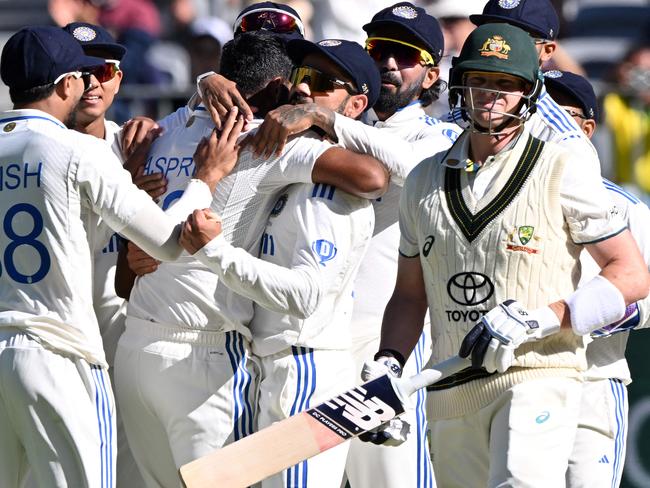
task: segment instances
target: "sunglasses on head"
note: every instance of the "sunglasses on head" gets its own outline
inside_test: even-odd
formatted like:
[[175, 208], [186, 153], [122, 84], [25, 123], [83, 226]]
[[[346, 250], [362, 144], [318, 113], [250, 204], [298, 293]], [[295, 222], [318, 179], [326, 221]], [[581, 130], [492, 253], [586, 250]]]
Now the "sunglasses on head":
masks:
[[332, 91], [338, 88], [344, 88], [351, 94], [358, 94], [358, 92], [352, 83], [341, 80], [333, 76], [324, 73], [314, 68], [306, 66], [294, 68], [291, 73], [290, 80], [293, 85], [304, 83], [308, 85], [311, 91], [316, 92], [321, 92]]
[[304, 28], [302, 23], [299, 19], [285, 11], [279, 10], [261, 10], [251, 11], [235, 21], [234, 34], [263, 30], [279, 33], [283, 33], [298, 32], [304, 36]]
[[371, 37], [366, 40], [366, 50], [373, 59], [378, 62], [391, 55], [399, 65], [406, 66], [413, 66], [417, 64], [431, 65], [435, 65], [435, 61], [429, 52], [419, 47], [409, 43], [395, 39], [380, 37]]
[[100, 83], [104, 83], [109, 81], [114, 78], [116, 74], [120, 71], [119, 65], [119, 61], [115, 60], [106, 60], [105, 64], [88, 70], [88, 74], [94, 76]]

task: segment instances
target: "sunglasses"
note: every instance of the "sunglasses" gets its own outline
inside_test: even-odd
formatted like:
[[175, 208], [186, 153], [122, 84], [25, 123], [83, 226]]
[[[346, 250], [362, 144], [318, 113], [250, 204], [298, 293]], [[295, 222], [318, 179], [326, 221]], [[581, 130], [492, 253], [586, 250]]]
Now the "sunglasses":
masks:
[[308, 85], [311, 91], [316, 92], [323, 92], [332, 91], [338, 88], [343, 88], [353, 95], [358, 94], [358, 91], [351, 82], [347, 82], [326, 74], [312, 67], [303, 66], [293, 69], [291, 73], [290, 80], [293, 85], [304, 83]]
[[60, 75], [54, 80], [53, 85], [57, 84], [61, 81], [68, 76], [72, 76], [76, 79], [82, 78], [84, 85], [84, 91], [88, 89], [90, 85], [89, 73], [80, 71], [73, 71], [71, 72], [67, 72]]
[[409, 43], [395, 39], [380, 37], [371, 37], [366, 40], [366, 51], [375, 61], [379, 62], [389, 56], [393, 57], [398, 65], [407, 66], [413, 66], [417, 64], [432, 65], [436, 65], [433, 57], [429, 52], [419, 47]]
[[304, 27], [302, 23], [299, 19], [285, 11], [272, 9], [265, 9], [263, 10], [255, 10], [247, 13], [236, 20], [234, 27], [235, 34], [254, 31], [264, 30], [279, 33], [283, 33], [298, 32], [304, 36]]
[[87, 71], [89, 75], [93, 75], [100, 83], [105, 83], [113, 79], [120, 70], [119, 65], [119, 61], [115, 60], [106, 60], [105, 64]]

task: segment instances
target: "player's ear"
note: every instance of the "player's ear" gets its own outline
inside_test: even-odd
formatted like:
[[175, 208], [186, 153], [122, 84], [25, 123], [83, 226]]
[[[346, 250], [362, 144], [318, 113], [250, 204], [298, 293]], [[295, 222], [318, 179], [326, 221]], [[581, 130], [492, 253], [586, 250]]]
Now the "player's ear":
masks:
[[353, 95], [349, 98], [344, 111], [344, 115], [353, 119], [357, 119], [364, 111], [368, 105], [368, 100], [367, 96], [363, 94]]
[[425, 90], [429, 89], [438, 79], [440, 74], [440, 70], [438, 66], [427, 66], [425, 76], [422, 83], [422, 89]]
[[553, 41], [547, 41], [542, 44], [540, 49], [539, 55], [540, 65], [550, 60], [553, 56], [557, 48], [557, 42]]
[[591, 139], [592, 136], [596, 129], [596, 122], [592, 119], [588, 119], [582, 124], [582, 129], [586, 136]]

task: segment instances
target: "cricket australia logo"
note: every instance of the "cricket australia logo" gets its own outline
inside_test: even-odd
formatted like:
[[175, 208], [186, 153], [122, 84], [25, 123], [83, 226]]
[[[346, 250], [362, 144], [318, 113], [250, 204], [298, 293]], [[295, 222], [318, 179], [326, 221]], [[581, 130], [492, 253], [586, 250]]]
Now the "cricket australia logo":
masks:
[[539, 254], [538, 242], [542, 239], [540, 237], [535, 235], [535, 229], [533, 226], [525, 225], [517, 227], [508, 233], [507, 238], [507, 243], [506, 250], [512, 251], [525, 252], [529, 254]]
[[508, 59], [511, 48], [503, 37], [499, 35], [495, 35], [486, 40], [479, 51], [480, 51], [481, 56], [490, 57], [496, 57], [500, 59]]
[[393, 388], [390, 380], [387, 376], [383, 376], [364, 385], [356, 387], [308, 411], [310, 415], [345, 439], [375, 428], [403, 412], [403, 408]]

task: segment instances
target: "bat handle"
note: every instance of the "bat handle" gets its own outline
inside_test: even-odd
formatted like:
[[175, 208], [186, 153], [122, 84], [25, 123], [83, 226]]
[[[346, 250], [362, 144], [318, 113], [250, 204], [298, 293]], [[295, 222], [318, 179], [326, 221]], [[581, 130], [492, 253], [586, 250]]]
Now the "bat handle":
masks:
[[403, 394], [409, 395], [417, 390], [430, 385], [442, 379], [458, 372], [470, 366], [472, 362], [468, 359], [462, 358], [456, 355], [429, 368], [424, 369], [418, 374], [413, 376], [407, 381], [400, 385]]

